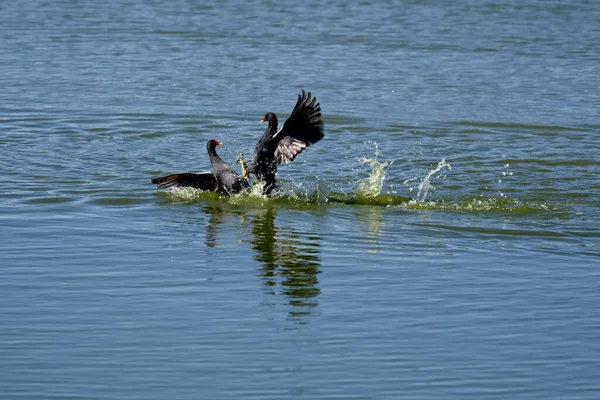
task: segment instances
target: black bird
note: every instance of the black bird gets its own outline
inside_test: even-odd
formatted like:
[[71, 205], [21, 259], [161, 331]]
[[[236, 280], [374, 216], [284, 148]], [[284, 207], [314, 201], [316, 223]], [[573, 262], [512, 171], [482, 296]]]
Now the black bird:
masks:
[[[276, 187], [276, 178], [277, 164], [286, 163], [294, 160], [297, 155], [310, 145], [322, 139], [324, 135], [320, 104], [316, 102], [316, 98], [302, 90], [302, 94], [298, 96], [297, 102], [290, 116], [278, 132], [278, 120], [275, 114], [269, 111], [260, 122], [268, 121], [268, 126], [264, 134], [257, 144], [254, 151], [254, 160], [246, 165], [247, 172], [255, 174], [262, 186], [263, 194], [269, 196]], [[244, 171], [244, 176], [248, 175]]]
[[249, 187], [247, 180], [243, 177], [237, 174], [233, 168], [219, 157], [216, 152], [216, 146], [223, 144], [213, 139], [207, 142], [207, 149], [212, 167], [212, 172], [196, 173], [183, 173], [173, 174], [153, 179], [152, 184], [158, 184], [159, 189], [171, 187], [189, 187], [196, 188], [207, 191], [214, 191], [231, 195], [239, 193]]

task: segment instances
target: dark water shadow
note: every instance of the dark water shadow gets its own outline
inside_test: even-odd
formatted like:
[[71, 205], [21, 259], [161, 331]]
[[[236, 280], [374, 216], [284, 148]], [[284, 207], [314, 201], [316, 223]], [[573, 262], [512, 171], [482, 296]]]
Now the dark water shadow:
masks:
[[290, 307], [289, 316], [299, 323], [304, 323], [318, 305], [317, 298], [321, 292], [318, 286], [318, 275], [321, 270], [321, 236], [314, 232], [307, 233], [295, 228], [293, 224], [277, 221], [278, 208], [268, 205], [256, 208], [234, 207], [221, 204], [207, 204], [203, 209], [209, 217], [207, 225], [205, 244], [210, 247], [218, 246], [219, 226], [233, 215], [239, 215], [243, 230], [242, 242], [249, 244], [253, 252], [253, 259], [259, 263], [260, 267], [257, 272], [262, 281], [262, 289], [266, 297], [265, 305], [277, 304], [268, 300], [269, 296], [279, 297], [284, 295]]

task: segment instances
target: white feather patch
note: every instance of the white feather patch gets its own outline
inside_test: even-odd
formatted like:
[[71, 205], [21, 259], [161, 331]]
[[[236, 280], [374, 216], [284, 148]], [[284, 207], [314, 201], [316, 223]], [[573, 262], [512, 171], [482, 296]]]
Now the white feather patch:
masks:
[[274, 156], [278, 163], [287, 163], [294, 160], [294, 158], [308, 145], [304, 142], [291, 137], [287, 136], [280, 141], [275, 151]]

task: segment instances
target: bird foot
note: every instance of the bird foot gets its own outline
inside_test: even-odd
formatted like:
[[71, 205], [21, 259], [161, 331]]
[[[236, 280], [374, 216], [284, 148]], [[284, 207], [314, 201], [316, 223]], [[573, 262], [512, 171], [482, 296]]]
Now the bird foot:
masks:
[[240, 163], [243, 176], [246, 179], [248, 179], [248, 173], [245, 167], [245, 162], [243, 161], [243, 157], [241, 154], [239, 157], [238, 155], [237, 162], [239, 162]]

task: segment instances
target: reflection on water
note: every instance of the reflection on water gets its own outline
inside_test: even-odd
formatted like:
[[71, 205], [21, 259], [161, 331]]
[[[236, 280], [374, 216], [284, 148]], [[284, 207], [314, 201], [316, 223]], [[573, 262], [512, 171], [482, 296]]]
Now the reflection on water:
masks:
[[[304, 322], [303, 318], [311, 314], [312, 310], [318, 305], [316, 299], [320, 292], [317, 275], [320, 271], [320, 235], [313, 233], [307, 234], [289, 225], [278, 225], [276, 216], [277, 210], [267, 204], [264, 208], [244, 209], [236, 209], [215, 205], [208, 205], [203, 209], [210, 216], [206, 228], [206, 245], [210, 247], [218, 246], [218, 235], [219, 225], [223, 223], [227, 216], [240, 215], [240, 229], [245, 229], [242, 241], [249, 244], [255, 253], [253, 258], [261, 264], [258, 273], [263, 282], [263, 290], [266, 295], [276, 296], [283, 294], [291, 306], [290, 316], [300, 322]], [[244, 225], [250, 224], [249, 235]]]
[[384, 226], [384, 218], [383, 214], [386, 208], [380, 207], [358, 207], [353, 210], [357, 223], [365, 228], [366, 232], [366, 239], [369, 244], [367, 252], [374, 253], [378, 253], [381, 251], [379, 247], [381, 243], [381, 233]]
[[267, 208], [251, 217], [252, 230], [251, 244], [256, 253], [255, 258], [262, 266], [262, 270], [258, 273], [263, 277], [265, 293], [275, 295], [279, 291], [288, 297], [293, 309], [289, 314], [297, 318], [310, 314], [312, 308], [317, 306], [316, 298], [319, 294], [317, 275], [320, 271], [320, 236], [301, 234], [291, 226], [277, 227], [275, 209]]
[[241, 221], [245, 219], [243, 210], [236, 209], [229, 207], [225, 207], [216, 203], [213, 204], [207, 205], [204, 208], [205, 213], [210, 217], [206, 226], [206, 232], [205, 243], [207, 247], [214, 247], [218, 246], [218, 241], [219, 227], [232, 215], [238, 215]]

